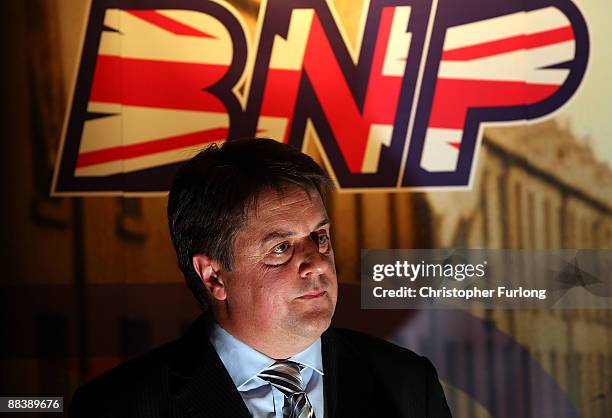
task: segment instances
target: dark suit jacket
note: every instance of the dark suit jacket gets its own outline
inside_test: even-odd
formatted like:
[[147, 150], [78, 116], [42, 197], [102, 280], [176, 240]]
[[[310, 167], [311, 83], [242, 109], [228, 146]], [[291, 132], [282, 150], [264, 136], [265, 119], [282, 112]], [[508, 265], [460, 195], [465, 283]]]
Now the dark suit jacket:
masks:
[[[192, 326], [185, 336], [115, 368], [84, 385], [76, 391], [70, 405], [69, 414], [71, 418], [132, 417], [195, 417], [230, 418], [251, 417], [248, 410], [212, 345], [208, 341], [207, 320], [202, 316]], [[352, 331], [329, 328], [322, 336], [322, 349], [326, 410], [329, 417], [451, 417], [434, 368], [426, 358], [382, 340]]]

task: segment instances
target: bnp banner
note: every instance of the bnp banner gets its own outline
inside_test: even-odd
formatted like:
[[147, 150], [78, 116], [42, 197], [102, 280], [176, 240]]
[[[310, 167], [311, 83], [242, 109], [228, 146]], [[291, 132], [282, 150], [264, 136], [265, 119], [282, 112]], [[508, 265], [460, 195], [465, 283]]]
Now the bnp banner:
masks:
[[92, 0], [84, 34], [79, 65], [52, 186], [54, 194], [125, 193], [165, 192], [178, 165], [209, 144], [245, 137], [269, 137], [303, 149], [307, 137], [313, 138], [326, 168], [341, 190], [429, 190], [471, 187], [485, 127], [525, 125], [551, 117], [576, 94], [586, 74], [590, 51], [588, 21], [571, 0], [373, 0], [364, 5], [356, 40], [350, 41], [333, 3], [322, 0], [269, 0], [260, 5], [253, 30], [249, 30], [248, 16], [230, 2], [198, 0]]

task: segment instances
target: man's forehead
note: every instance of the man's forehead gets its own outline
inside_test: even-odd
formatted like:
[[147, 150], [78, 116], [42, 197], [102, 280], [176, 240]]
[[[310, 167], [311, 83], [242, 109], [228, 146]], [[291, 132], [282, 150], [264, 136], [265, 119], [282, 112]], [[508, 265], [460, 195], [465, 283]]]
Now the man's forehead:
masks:
[[293, 188], [279, 193], [275, 190], [266, 191], [261, 194], [253, 208], [248, 212], [245, 229], [257, 233], [257, 239], [270, 235], [288, 235], [302, 232], [309, 232], [329, 222], [325, 208], [319, 193], [315, 190], [307, 191], [294, 185]]
[[325, 211], [320, 195], [315, 189], [308, 190], [297, 186], [287, 186], [282, 188], [262, 191], [253, 205], [250, 215], [257, 218], [265, 217], [277, 212], [303, 210], [303, 211], [314, 210], [320, 210]]

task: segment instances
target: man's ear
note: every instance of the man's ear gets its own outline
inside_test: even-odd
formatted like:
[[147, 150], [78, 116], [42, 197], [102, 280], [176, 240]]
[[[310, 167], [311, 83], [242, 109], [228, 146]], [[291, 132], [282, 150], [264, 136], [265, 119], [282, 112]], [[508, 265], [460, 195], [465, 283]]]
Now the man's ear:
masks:
[[220, 269], [219, 264], [208, 257], [201, 254], [199, 255], [194, 255], [192, 258], [193, 267], [211, 296], [217, 300], [225, 300], [227, 296], [226, 291], [225, 283], [217, 273]]

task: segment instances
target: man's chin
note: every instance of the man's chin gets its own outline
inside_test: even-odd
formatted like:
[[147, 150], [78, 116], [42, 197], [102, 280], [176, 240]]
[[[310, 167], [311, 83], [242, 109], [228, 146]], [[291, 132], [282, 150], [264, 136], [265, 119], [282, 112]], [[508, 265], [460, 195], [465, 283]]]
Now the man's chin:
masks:
[[319, 337], [324, 331], [328, 329], [331, 323], [331, 319], [333, 314], [333, 309], [328, 308], [328, 309], [313, 310], [303, 313], [296, 322], [297, 327], [296, 332], [302, 336], [315, 339]]

